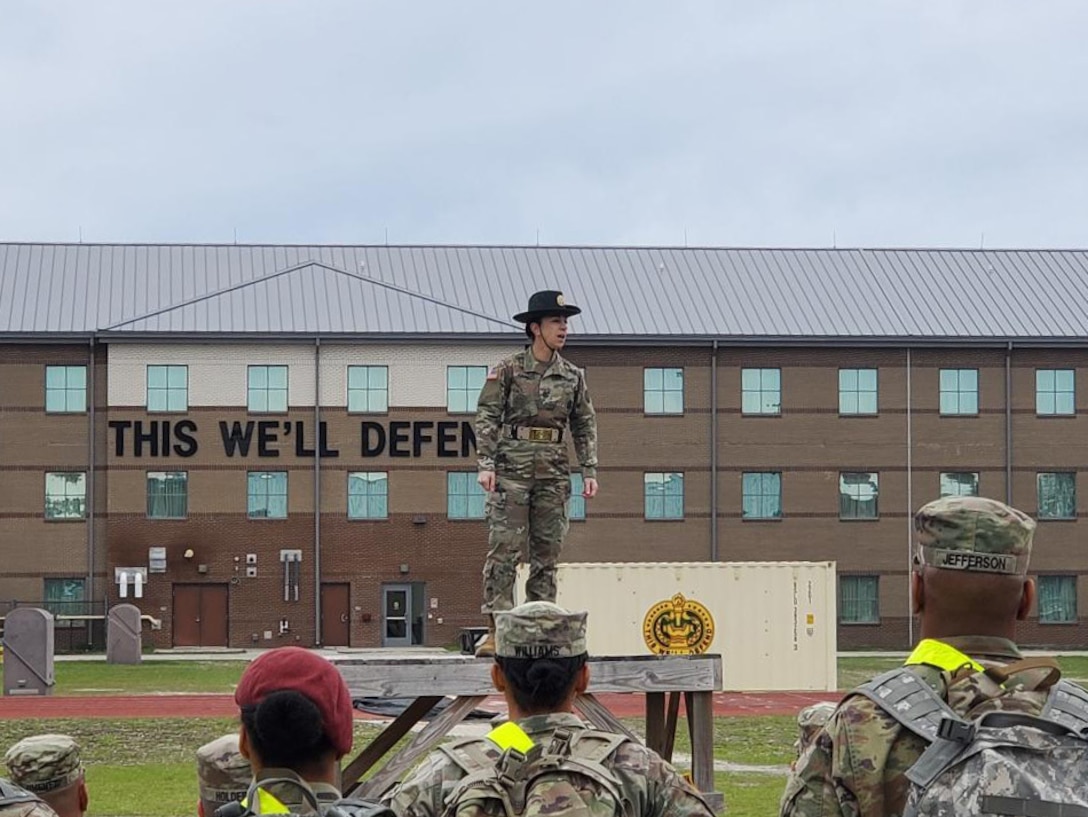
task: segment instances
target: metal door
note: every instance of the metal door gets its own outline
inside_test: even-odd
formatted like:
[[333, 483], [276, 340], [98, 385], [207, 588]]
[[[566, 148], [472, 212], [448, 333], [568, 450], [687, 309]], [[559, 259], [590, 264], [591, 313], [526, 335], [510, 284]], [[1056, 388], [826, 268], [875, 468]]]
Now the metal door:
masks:
[[384, 585], [382, 589], [383, 595], [383, 647], [406, 647], [411, 646], [410, 616], [412, 607], [412, 589], [410, 584]]
[[174, 584], [173, 589], [173, 645], [179, 647], [202, 646], [229, 646], [228, 610], [228, 586], [219, 584]]
[[323, 584], [321, 586], [321, 635], [323, 647], [350, 646], [350, 585], [346, 583], [340, 584]]
[[228, 607], [228, 585], [224, 584], [201, 585], [201, 646], [215, 646], [224, 647], [229, 646]]
[[174, 647], [186, 647], [201, 646], [200, 639], [200, 585], [179, 585], [175, 584], [173, 588], [173, 629], [172, 642]]

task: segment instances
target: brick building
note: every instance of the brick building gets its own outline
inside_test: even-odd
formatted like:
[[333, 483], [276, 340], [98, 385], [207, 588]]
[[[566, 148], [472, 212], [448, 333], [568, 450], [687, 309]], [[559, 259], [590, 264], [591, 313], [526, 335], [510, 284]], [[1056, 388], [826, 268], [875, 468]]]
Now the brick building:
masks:
[[520, 329], [509, 320], [535, 288], [557, 287], [582, 308], [566, 355], [585, 369], [599, 416], [602, 491], [591, 503], [575, 498], [565, 559], [581, 561], [836, 560], [839, 569], [839, 646], [905, 646], [909, 637], [906, 585], [911, 509], [944, 492], [977, 492], [1010, 502], [1040, 519], [1033, 567], [1041, 601], [1020, 634], [1026, 644], [1088, 647], [1088, 572], [1083, 475], [1088, 466], [1088, 252], [80, 245], [0, 245], [0, 602], [65, 604], [126, 599], [163, 624], [153, 637], [158, 645], [369, 645], [451, 644], [463, 626], [479, 624], [480, 570], [486, 548], [483, 497], [474, 482], [473, 407], [486, 367], [523, 345]]

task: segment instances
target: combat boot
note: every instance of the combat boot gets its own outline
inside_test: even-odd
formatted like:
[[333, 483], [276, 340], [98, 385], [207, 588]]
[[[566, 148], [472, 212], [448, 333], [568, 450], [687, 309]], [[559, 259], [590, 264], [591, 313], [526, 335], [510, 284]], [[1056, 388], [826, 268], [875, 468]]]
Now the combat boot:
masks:
[[484, 657], [494, 657], [496, 648], [494, 618], [489, 616], [489, 621], [488, 632], [477, 641], [475, 648], [475, 657], [479, 658]]

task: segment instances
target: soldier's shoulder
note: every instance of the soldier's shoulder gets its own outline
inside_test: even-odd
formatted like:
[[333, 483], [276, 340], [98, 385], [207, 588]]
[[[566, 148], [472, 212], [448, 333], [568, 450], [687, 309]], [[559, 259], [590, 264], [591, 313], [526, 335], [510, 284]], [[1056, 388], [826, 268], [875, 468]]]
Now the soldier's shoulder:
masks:
[[675, 769], [655, 751], [635, 741], [626, 741], [618, 747], [609, 760], [612, 767], [616, 770], [628, 772], [636, 776], [659, 781], [673, 776], [680, 777]]
[[4, 806], [0, 806], [0, 817], [57, 817], [56, 812], [48, 805], [41, 801], [26, 802], [11, 804]]
[[859, 694], [853, 694], [846, 697], [829, 717], [824, 730], [833, 737], [846, 732], [855, 733], [859, 731], [867, 736], [875, 737], [884, 734], [893, 735], [898, 731], [899, 723], [879, 705], [871, 699]]
[[562, 370], [566, 372], [570, 376], [584, 381], [586, 376], [585, 368], [581, 367], [562, 355], [558, 355], [558, 362]]

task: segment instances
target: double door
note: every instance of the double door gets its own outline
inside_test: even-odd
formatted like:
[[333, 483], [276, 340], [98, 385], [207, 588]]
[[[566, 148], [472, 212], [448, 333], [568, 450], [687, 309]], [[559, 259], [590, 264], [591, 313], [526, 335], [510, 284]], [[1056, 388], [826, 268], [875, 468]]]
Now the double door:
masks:
[[228, 584], [173, 584], [173, 613], [172, 642], [175, 647], [229, 647]]

